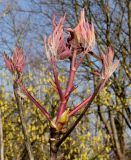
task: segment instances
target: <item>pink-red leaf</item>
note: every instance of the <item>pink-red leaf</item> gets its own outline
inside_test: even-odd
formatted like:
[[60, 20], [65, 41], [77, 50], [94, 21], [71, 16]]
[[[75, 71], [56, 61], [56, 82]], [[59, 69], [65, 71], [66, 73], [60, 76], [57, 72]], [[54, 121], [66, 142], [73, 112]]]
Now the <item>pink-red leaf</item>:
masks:
[[18, 72], [22, 72], [24, 68], [25, 64], [25, 56], [24, 56], [22, 48], [20, 48], [16, 47], [13, 54], [13, 63], [15, 67]]
[[75, 48], [75, 49], [79, 47], [80, 46], [81, 46], [85, 49], [91, 50], [93, 47], [95, 43], [95, 35], [94, 28], [93, 24], [89, 24], [88, 21], [85, 20], [85, 13], [84, 8], [81, 12], [80, 19], [78, 24], [74, 29], [70, 29], [70, 28], [66, 30], [70, 32], [71, 36], [72, 37], [70, 42], [71, 46]]
[[55, 18], [54, 16], [53, 21], [53, 28], [54, 28], [53, 32], [48, 38], [47, 40], [45, 36], [44, 40], [44, 44], [46, 52], [47, 57], [50, 62], [52, 58], [53, 59], [57, 60], [61, 59], [64, 59], [68, 57], [70, 57], [70, 52], [69, 48], [68, 50], [64, 41], [64, 36], [63, 25], [65, 20], [65, 16], [61, 17], [61, 18], [58, 24], [56, 23]]
[[101, 55], [103, 65], [101, 75], [102, 79], [105, 79], [107, 81], [116, 69], [117, 68], [119, 64], [119, 60], [115, 63], [113, 65], [114, 51], [112, 47], [109, 47], [106, 52], [106, 53]]
[[13, 60], [9, 58], [5, 52], [3, 56], [5, 64], [8, 70], [13, 73], [14, 71], [14, 65], [12, 61]]

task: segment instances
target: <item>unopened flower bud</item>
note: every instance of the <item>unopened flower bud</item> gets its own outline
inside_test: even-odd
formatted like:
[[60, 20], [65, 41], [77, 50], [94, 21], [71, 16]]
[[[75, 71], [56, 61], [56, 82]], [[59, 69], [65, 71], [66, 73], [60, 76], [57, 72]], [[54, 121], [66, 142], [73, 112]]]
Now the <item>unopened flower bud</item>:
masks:
[[68, 122], [69, 116], [69, 109], [67, 109], [60, 117], [58, 121], [58, 123], [60, 123], [64, 125], [64, 124]]

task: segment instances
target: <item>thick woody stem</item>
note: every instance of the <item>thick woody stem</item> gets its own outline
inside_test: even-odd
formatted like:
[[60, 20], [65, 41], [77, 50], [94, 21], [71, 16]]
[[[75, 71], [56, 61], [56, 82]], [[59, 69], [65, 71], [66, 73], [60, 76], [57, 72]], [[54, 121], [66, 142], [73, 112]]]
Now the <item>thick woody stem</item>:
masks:
[[50, 152], [50, 159], [53, 160], [57, 160], [57, 152], [54, 152], [52, 149]]
[[63, 95], [62, 91], [59, 80], [58, 79], [58, 73], [56, 64], [55, 60], [53, 60], [51, 61], [53, 74], [54, 75], [55, 85], [56, 85], [61, 101], [63, 99]]
[[51, 127], [50, 130], [50, 141], [49, 139], [50, 145], [50, 159], [53, 160], [57, 160], [57, 154], [59, 147], [57, 144], [58, 141], [60, 137], [59, 132], [56, 131], [56, 129]]

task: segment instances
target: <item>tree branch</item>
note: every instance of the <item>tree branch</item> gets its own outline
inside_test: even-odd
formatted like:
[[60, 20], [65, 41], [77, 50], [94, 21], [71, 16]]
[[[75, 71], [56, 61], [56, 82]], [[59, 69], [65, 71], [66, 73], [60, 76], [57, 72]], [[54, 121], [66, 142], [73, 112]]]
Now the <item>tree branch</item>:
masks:
[[19, 111], [19, 115], [21, 120], [22, 128], [22, 133], [23, 131], [25, 145], [28, 152], [29, 158], [30, 160], [34, 160], [33, 152], [32, 149], [30, 141], [26, 130], [26, 124], [23, 113], [22, 109], [23, 105], [23, 99], [20, 99], [20, 98], [17, 93], [17, 85], [15, 82], [13, 85], [14, 93], [16, 101], [17, 106]]
[[116, 128], [113, 115], [111, 114], [113, 113], [110, 113], [110, 117], [112, 130], [113, 134], [111, 135], [113, 135], [116, 147], [118, 156], [119, 156], [119, 159], [121, 160], [125, 159], [122, 157], [125, 155], [122, 154], [121, 147], [120, 146], [118, 137]]
[[2, 118], [1, 109], [0, 112], [0, 150], [1, 160], [4, 160], [4, 142], [3, 135], [3, 131]]

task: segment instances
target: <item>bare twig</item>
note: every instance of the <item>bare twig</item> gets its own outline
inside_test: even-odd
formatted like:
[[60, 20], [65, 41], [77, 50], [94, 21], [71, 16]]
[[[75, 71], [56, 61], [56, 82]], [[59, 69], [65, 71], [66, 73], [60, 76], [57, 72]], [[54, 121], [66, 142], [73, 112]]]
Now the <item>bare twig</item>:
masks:
[[29, 158], [30, 160], [34, 160], [33, 152], [32, 149], [28, 134], [27, 133], [26, 124], [22, 109], [23, 105], [23, 99], [22, 99], [18, 96], [17, 92], [16, 88], [17, 90], [17, 86], [15, 83], [13, 86], [14, 90], [14, 94], [16, 99], [16, 103], [18, 108], [21, 121], [22, 129], [22, 130], [24, 137], [25, 140], [24, 141], [26, 148], [28, 152]]
[[0, 153], [1, 157], [0, 155], [1, 160], [4, 160], [4, 145], [3, 132], [2, 118], [1, 109], [0, 111]]

